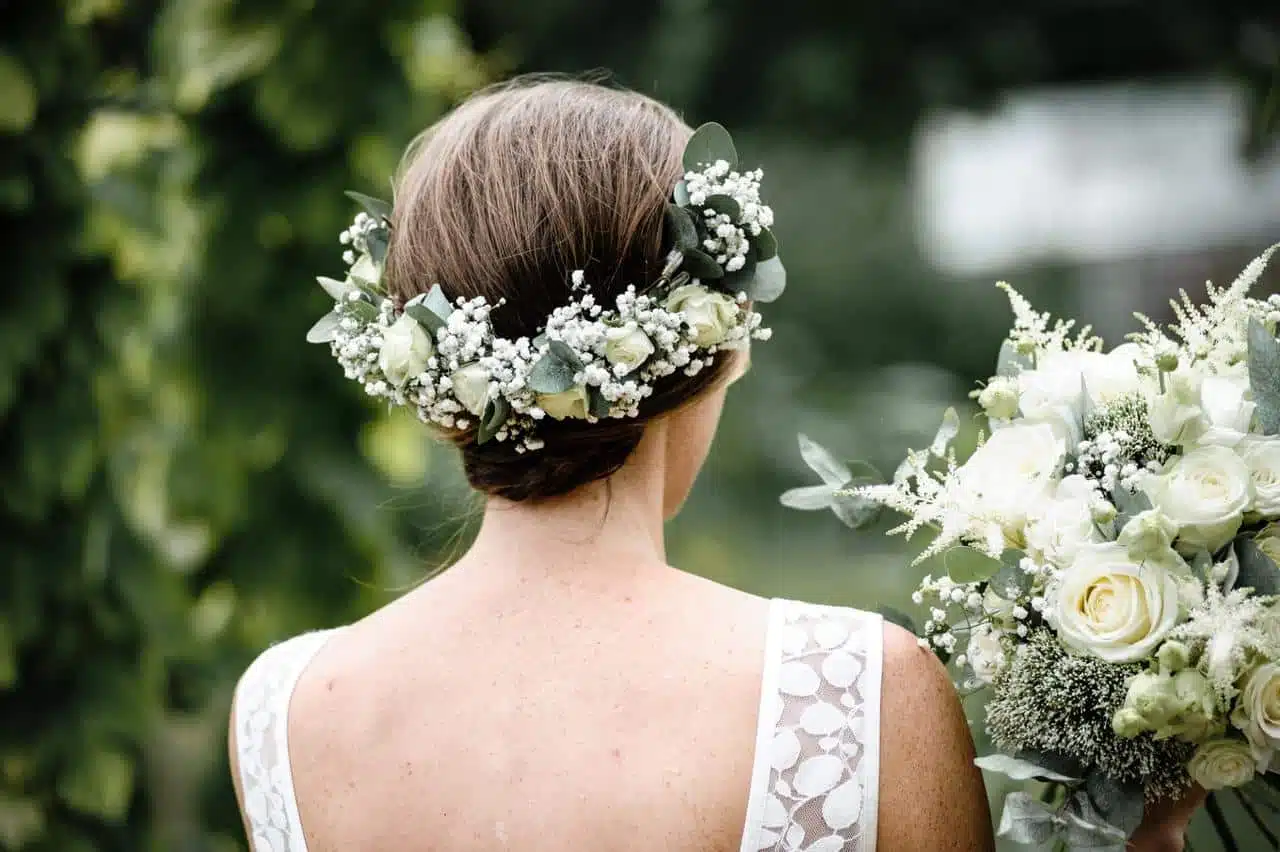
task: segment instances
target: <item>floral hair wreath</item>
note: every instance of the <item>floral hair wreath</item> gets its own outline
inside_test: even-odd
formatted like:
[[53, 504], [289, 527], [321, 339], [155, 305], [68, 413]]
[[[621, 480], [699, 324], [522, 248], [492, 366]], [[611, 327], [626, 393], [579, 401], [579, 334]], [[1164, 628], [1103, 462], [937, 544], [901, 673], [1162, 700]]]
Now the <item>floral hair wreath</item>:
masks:
[[638, 416], [641, 401], [652, 394], [655, 382], [680, 370], [690, 377], [711, 364], [717, 351], [745, 347], [751, 338], [766, 340], [771, 334], [751, 305], [775, 300], [785, 288], [785, 274], [771, 230], [773, 211], [759, 199], [762, 170], [737, 172], [737, 153], [728, 131], [712, 122], [695, 131], [683, 154], [684, 178], [675, 186], [664, 216], [665, 267], [657, 280], [640, 288], [630, 286], [609, 305], [598, 304], [581, 269], [571, 273], [573, 300], [552, 312], [536, 337], [511, 340], [495, 336], [489, 315], [503, 304], [491, 305], [482, 298], [448, 300], [439, 285], [401, 305], [387, 294], [382, 281], [390, 234], [391, 205], [358, 193], [346, 193], [365, 208], [340, 236], [348, 269], [343, 281], [320, 276], [318, 280], [336, 306], [308, 332], [308, 342], [327, 343], [348, 377], [361, 383], [368, 395], [413, 408], [420, 420], [449, 429], [477, 428], [477, 443], [513, 440], [519, 453], [542, 448], [536, 425], [544, 418], [597, 420]]

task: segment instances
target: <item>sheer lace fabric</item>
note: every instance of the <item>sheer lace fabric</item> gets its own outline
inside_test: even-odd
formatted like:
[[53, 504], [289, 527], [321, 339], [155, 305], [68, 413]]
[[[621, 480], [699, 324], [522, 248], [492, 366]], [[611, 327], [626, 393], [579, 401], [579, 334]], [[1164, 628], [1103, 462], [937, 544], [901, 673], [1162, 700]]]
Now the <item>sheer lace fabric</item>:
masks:
[[852, 610], [775, 600], [771, 619], [753, 776], [741, 852], [874, 852], [878, 800], [879, 740], [882, 622], [879, 616]]
[[301, 635], [270, 648], [253, 663], [242, 678], [236, 694], [234, 716], [237, 754], [245, 815], [251, 831], [250, 843], [252, 852], [307, 852], [294, 791], [288, 751], [288, 709], [294, 688], [302, 672], [329, 637], [329, 631]]
[[[881, 671], [881, 619], [855, 610], [775, 600], [771, 602], [753, 774], [740, 852], [874, 852], [878, 793], [879, 695]], [[252, 852], [308, 852], [295, 797], [288, 750], [288, 710], [298, 678], [332, 633], [320, 632], [295, 637], [264, 652], [246, 672], [237, 691], [234, 714], [239, 772]]]

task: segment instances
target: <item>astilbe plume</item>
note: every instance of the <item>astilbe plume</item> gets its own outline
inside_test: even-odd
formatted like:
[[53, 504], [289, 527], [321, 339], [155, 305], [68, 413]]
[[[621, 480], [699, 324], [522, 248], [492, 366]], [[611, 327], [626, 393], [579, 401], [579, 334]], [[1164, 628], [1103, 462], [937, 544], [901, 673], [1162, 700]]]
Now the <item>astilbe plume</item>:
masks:
[[1039, 630], [1032, 633], [993, 681], [993, 696], [986, 706], [986, 728], [1000, 750], [1012, 754], [1024, 751], [1063, 755], [1079, 763], [1085, 772], [1097, 768], [1118, 781], [1143, 781], [1148, 800], [1176, 797], [1191, 783], [1185, 768], [1195, 746], [1173, 739], [1155, 740], [1149, 732], [1127, 740], [1113, 734], [1111, 718], [1124, 702], [1128, 678], [1142, 671], [1141, 665], [1115, 665], [1090, 657], [1069, 655], [1049, 631]]

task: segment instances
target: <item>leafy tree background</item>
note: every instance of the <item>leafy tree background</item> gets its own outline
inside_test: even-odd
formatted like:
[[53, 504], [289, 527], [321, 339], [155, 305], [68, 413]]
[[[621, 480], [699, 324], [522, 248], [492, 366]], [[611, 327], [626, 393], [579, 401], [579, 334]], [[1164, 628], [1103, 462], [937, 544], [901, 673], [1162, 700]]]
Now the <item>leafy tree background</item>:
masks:
[[[343, 188], [382, 192], [406, 142], [472, 89], [518, 71], [611, 68], [619, 81], [674, 103], [694, 123], [715, 118], [732, 127], [748, 159], [766, 162], [794, 289], [769, 315], [778, 337], [731, 399], [719, 445], [687, 511], [671, 528], [675, 564], [759, 593], [861, 605], [904, 604], [915, 576], [901, 542], [844, 532], [830, 517], [785, 515], [775, 495], [806, 477], [793, 444], [798, 430], [884, 466], [928, 435], [940, 412], [987, 372], [1006, 317], [990, 281], [959, 279], [931, 268], [915, 238], [908, 157], [913, 129], [937, 106], [983, 109], [1020, 86], [1209, 75], [1237, 81], [1252, 104], [1238, 156], [1259, 159], [1275, 149], [1278, 25], [1268, 2], [1036, 3], [1018, 5], [776, 3], [759, 0], [536, 0], [392, 0], [372, 6], [325, 0], [71, 0], [7, 5], [0, 45], [0, 215], [9, 265], [0, 320], [0, 850], [243, 850], [244, 845], [225, 768], [225, 717], [234, 679], [261, 647], [295, 632], [356, 619], [445, 564], [465, 541], [474, 509], [449, 451], [433, 446], [416, 423], [372, 408], [302, 336], [325, 302], [310, 277], [340, 264], [335, 236], [352, 215]], [[1069, 263], [1008, 271], [1046, 307], [1076, 305], [1081, 278]], [[1225, 280], [1262, 245], [1245, 243], [1198, 260]]]

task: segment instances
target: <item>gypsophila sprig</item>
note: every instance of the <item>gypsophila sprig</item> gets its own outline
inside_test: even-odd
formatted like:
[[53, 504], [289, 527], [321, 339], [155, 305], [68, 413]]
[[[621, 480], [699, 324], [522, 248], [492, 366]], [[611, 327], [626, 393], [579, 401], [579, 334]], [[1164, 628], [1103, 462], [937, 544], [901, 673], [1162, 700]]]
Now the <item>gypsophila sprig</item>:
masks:
[[[1015, 319], [990, 376], [973, 395], [992, 430], [963, 461], [947, 446], [954, 435], [954, 413], [947, 413], [934, 448], [910, 451], [890, 483], [852, 487], [850, 495], [905, 516], [889, 533], [934, 535], [917, 559], [941, 562], [946, 575], [925, 577], [912, 599], [927, 611], [919, 642], [952, 666], [961, 691], [984, 690], [986, 731], [1000, 751], [983, 768], [1014, 767], [1019, 781], [1038, 766], [1041, 779], [1066, 785], [1059, 809], [1029, 809], [1022, 792], [1007, 800], [1005, 827], [1029, 818], [1090, 831], [1051, 835], [1070, 851], [1131, 834], [1141, 819], [1143, 801], [1180, 795], [1193, 781], [1208, 789], [1235, 788], [1280, 766], [1280, 344], [1280, 299], [1249, 296], [1275, 246], [1249, 265], [1230, 288], [1208, 287], [1208, 304], [1198, 306], [1185, 294], [1174, 305], [1175, 324], [1166, 329], [1141, 316], [1145, 330], [1109, 352], [1088, 330], [1041, 312], [1005, 283]], [[1100, 788], [1116, 792], [1114, 808], [1078, 808]]]
[[357, 381], [371, 397], [413, 410], [421, 420], [448, 430], [475, 430], [477, 442], [513, 441], [518, 452], [536, 451], [546, 445], [537, 425], [547, 419], [596, 421], [636, 417], [658, 382], [675, 374], [692, 376], [712, 365], [718, 354], [771, 336], [752, 304], [776, 299], [786, 285], [772, 232], [773, 211], [759, 199], [762, 171], [735, 172], [737, 153], [726, 131], [715, 124], [702, 126], [691, 138], [685, 157], [687, 170], [665, 211], [667, 246], [663, 271], [657, 280], [630, 287], [606, 303], [598, 302], [585, 269], [570, 272], [567, 303], [555, 308], [535, 334], [511, 340], [495, 335], [491, 315], [504, 307], [481, 298], [448, 298], [440, 283], [402, 305], [388, 296], [382, 282], [390, 234], [391, 208], [383, 201], [349, 192], [365, 209], [339, 237], [348, 271], [344, 280], [319, 278], [335, 307], [308, 332], [308, 341], [327, 343], [347, 378]]

